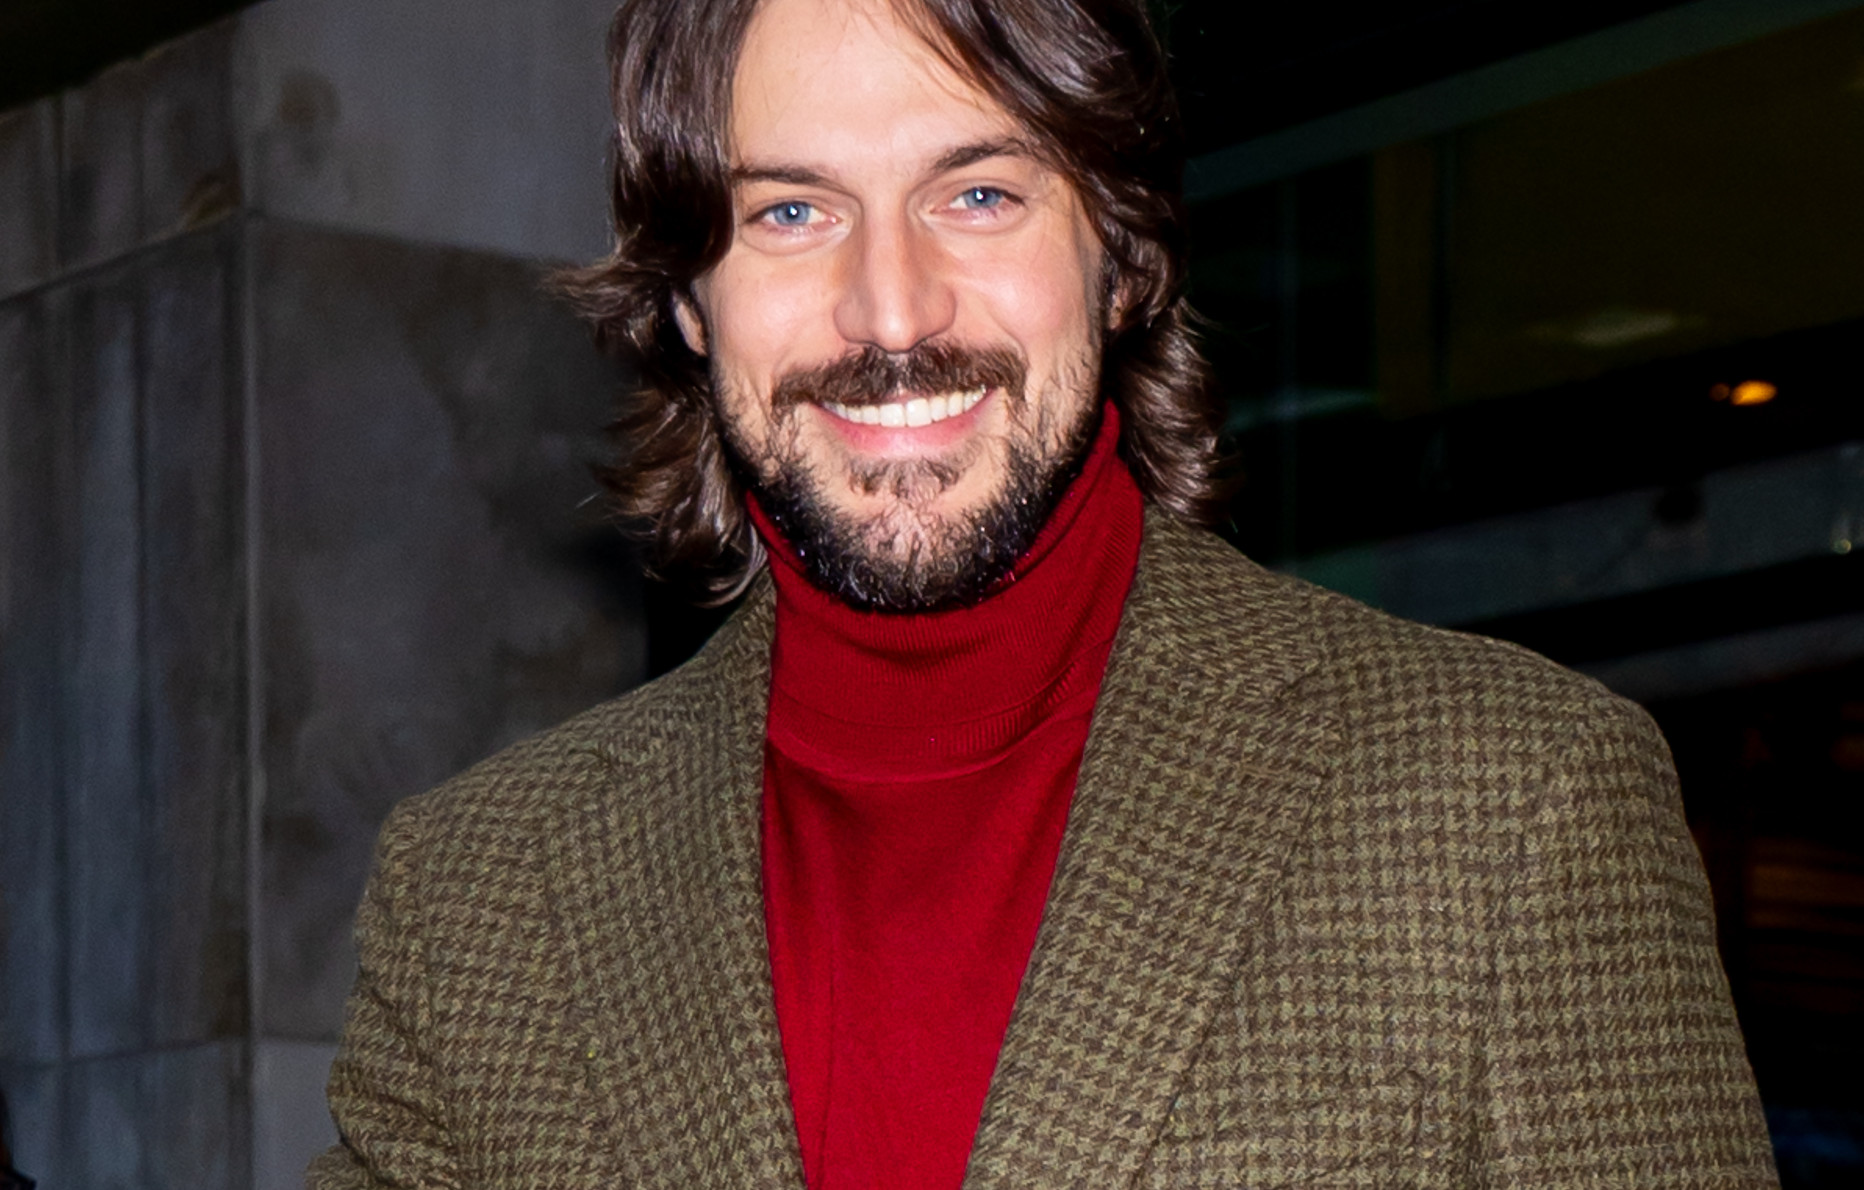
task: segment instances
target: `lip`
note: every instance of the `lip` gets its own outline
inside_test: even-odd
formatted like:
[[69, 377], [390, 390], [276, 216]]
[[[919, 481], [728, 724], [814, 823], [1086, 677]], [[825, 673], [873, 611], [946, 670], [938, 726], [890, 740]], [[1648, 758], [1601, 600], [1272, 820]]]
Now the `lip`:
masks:
[[955, 445], [975, 433], [984, 414], [1001, 397], [1001, 390], [993, 387], [971, 408], [963, 412], [923, 426], [885, 426], [849, 421], [819, 406], [808, 406], [815, 416], [844, 441], [853, 452], [879, 458], [907, 458], [936, 453]]

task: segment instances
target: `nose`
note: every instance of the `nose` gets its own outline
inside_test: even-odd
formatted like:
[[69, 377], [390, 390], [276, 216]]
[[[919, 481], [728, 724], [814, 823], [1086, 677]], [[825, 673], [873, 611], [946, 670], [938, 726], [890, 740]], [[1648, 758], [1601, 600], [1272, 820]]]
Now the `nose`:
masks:
[[941, 251], [930, 231], [906, 219], [864, 220], [847, 244], [842, 289], [836, 308], [836, 328], [847, 342], [901, 353], [949, 329], [956, 314], [956, 295], [945, 269]]

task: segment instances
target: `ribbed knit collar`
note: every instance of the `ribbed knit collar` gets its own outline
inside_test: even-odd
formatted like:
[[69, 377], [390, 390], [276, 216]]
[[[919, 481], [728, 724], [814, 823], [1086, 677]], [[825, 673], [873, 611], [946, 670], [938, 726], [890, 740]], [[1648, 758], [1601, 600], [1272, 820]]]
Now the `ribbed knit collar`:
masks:
[[974, 607], [910, 616], [857, 611], [811, 584], [789, 544], [753, 500], [751, 515], [769, 550], [777, 596], [768, 740], [797, 761], [826, 774], [878, 780], [951, 774], [984, 767], [1064, 702], [1093, 693], [1135, 569], [1143, 520], [1142, 497], [1117, 452], [1120, 419], [1110, 404], [1080, 474], [1009, 579]]

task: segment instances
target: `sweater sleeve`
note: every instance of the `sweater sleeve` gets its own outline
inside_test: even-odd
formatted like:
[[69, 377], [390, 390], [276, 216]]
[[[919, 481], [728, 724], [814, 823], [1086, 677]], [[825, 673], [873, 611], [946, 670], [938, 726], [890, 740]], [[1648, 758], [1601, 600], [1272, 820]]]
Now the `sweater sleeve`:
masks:
[[406, 803], [389, 818], [378, 841], [374, 865], [357, 916], [355, 930], [360, 972], [348, 1002], [346, 1024], [328, 1085], [329, 1102], [341, 1142], [315, 1160], [306, 1175], [309, 1190], [361, 1190], [380, 1187], [441, 1188], [459, 1186], [440, 1080], [424, 1042], [430, 1023], [424, 942], [414, 910], [417, 848], [410, 805]]
[[1483, 1086], [1487, 1110], [1476, 1120], [1484, 1184], [1495, 1187], [1624, 1186], [1682, 1188], [1772, 1187], [1777, 1184], [1768, 1137], [1715, 942], [1709, 890], [1687, 827], [1667, 746], [1649, 717], [1632, 704], [1600, 694], [1592, 723], [1557, 725], [1554, 737], [1575, 742], [1548, 758], [1544, 793], [1525, 828], [1520, 863], [1504, 900]]

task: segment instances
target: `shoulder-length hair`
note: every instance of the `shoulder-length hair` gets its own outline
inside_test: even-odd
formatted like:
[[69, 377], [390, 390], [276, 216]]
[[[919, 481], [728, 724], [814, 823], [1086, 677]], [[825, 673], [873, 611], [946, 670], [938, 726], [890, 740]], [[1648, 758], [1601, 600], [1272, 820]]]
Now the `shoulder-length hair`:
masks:
[[[609, 33], [610, 80], [615, 119], [611, 188], [615, 244], [607, 259], [559, 277], [559, 286], [595, 326], [599, 342], [632, 357], [640, 377], [612, 425], [621, 457], [602, 474], [616, 514], [644, 540], [655, 573], [694, 572], [719, 602], [741, 591], [764, 560], [716, 420], [706, 359], [689, 348], [675, 321], [676, 303], [693, 301], [693, 284], [721, 260], [734, 236], [727, 141], [735, 60], [758, 0], [623, 0]], [[1002, 105], [1077, 188], [1107, 256], [1107, 296], [1118, 316], [1104, 343], [1101, 388], [1122, 412], [1120, 452], [1148, 501], [1191, 523], [1213, 523], [1223, 507], [1208, 367], [1196, 347], [1186, 300], [1181, 124], [1161, 52], [1140, 0], [893, 0], [902, 15], [958, 74]]]

